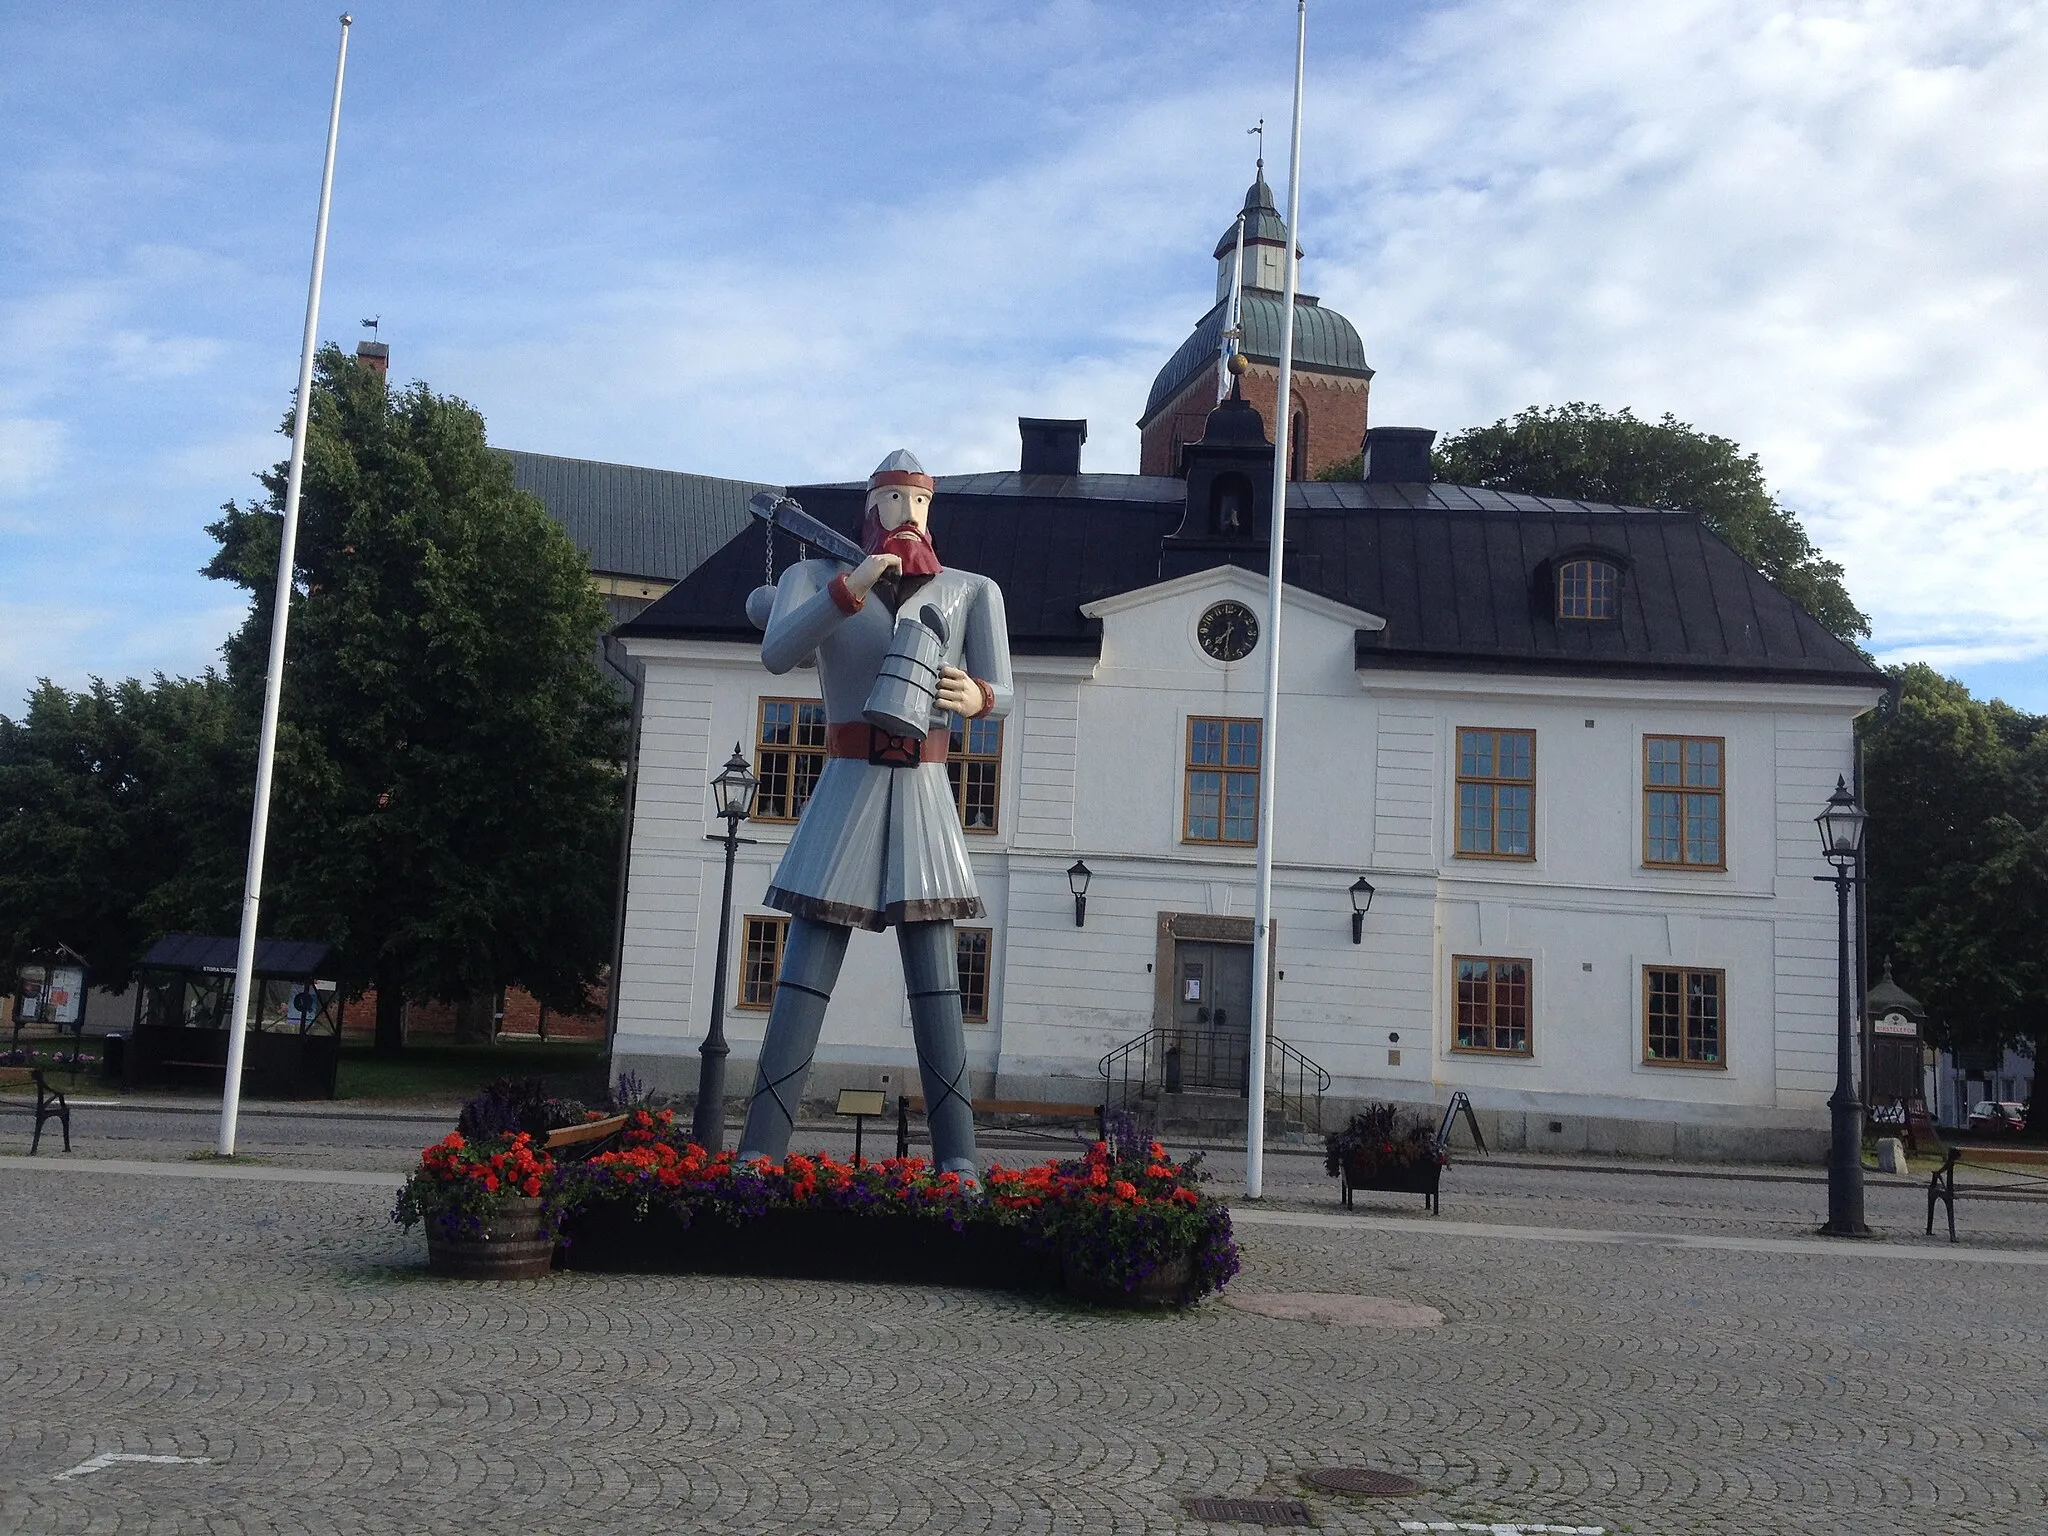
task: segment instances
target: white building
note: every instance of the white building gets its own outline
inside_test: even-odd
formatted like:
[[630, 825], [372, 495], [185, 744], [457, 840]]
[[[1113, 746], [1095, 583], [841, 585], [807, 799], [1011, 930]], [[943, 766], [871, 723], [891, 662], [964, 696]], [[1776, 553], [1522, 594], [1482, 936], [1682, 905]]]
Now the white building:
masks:
[[[931, 524], [941, 558], [998, 580], [1008, 600], [1017, 685], [1014, 712], [959, 739], [953, 766], [987, 917], [960, 930], [977, 1099], [1099, 1102], [1104, 1056], [1145, 1038], [1156, 1092], [1164, 1048], [1178, 1040], [1184, 1090], [1240, 1084], [1249, 998], [1256, 775], [1277, 774], [1272, 1034], [1331, 1074], [1330, 1097], [1440, 1104], [1465, 1089], [1498, 1145], [1729, 1156], [1819, 1155], [1835, 1075], [1836, 920], [1813, 819], [1852, 760], [1852, 721], [1883, 698], [1886, 680], [1684, 513], [1595, 506], [1429, 483], [1427, 432], [1370, 430], [1363, 481], [1290, 487], [1280, 722], [1270, 747], [1257, 728], [1269, 636], [1261, 632], [1272, 451], [1255, 411], [1223, 405], [1177, 477], [1079, 474], [1080, 424], [1026, 423], [1028, 472], [940, 478]], [[689, 1092], [713, 1006], [725, 1006], [733, 1095], [746, 1093], [772, 986], [781, 919], [762, 899], [819, 751], [812, 679], [766, 673], [743, 601], [763, 577], [763, 534], [744, 531], [618, 634], [643, 671], [614, 1063], [669, 1091]], [[857, 934], [828, 1018], [808, 1096], [880, 1081], [915, 1092], [914, 1056], [893, 937]], [[711, 998], [723, 868], [709, 782], [737, 744], [764, 784], [737, 870], [726, 998]], [[861, 485], [793, 488], [807, 509], [845, 531], [858, 527]], [[1375, 891], [1354, 943], [1352, 885], [1363, 875]], [[1077, 859], [1091, 872], [1082, 924], [1068, 881]]]

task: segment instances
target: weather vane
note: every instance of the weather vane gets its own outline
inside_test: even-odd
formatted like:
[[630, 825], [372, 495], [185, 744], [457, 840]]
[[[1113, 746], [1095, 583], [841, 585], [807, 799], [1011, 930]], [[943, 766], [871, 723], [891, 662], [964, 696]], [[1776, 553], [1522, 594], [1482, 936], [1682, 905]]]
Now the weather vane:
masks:
[[1263, 169], [1263, 116], [1257, 122], [1255, 126], [1247, 130], [1247, 134], [1258, 136], [1258, 145], [1257, 168], [1262, 175]]
[[361, 328], [371, 331], [373, 340], [378, 338], [381, 316], [363, 318], [360, 322]]

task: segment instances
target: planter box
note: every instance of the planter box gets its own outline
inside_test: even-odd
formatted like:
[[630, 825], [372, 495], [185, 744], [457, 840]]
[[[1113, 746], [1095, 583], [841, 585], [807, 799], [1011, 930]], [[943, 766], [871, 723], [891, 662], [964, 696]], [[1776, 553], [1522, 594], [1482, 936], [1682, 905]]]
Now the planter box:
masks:
[[1341, 1200], [1344, 1206], [1350, 1209], [1354, 1190], [1423, 1194], [1427, 1208], [1433, 1215], [1439, 1211], [1439, 1187], [1444, 1164], [1431, 1163], [1426, 1165], [1395, 1168], [1367, 1169], [1347, 1165], [1342, 1176]]
[[971, 1222], [957, 1232], [945, 1221], [900, 1215], [869, 1215], [833, 1209], [773, 1210], [734, 1225], [715, 1215], [701, 1215], [686, 1225], [672, 1210], [655, 1206], [642, 1218], [627, 1201], [603, 1201], [570, 1214], [563, 1228], [563, 1266], [572, 1269], [601, 1272], [699, 1273], [954, 1286], [1035, 1291], [1060, 1289], [1061, 1273], [1057, 1258], [1030, 1249], [1017, 1229]]

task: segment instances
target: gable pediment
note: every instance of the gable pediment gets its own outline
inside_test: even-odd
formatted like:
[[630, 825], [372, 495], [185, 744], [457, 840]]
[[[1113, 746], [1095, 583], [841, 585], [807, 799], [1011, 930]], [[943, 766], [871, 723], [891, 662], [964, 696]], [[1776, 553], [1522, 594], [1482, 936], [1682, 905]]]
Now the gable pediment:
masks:
[[[1091, 601], [1080, 606], [1083, 617], [1099, 620], [1161, 604], [1176, 604], [1192, 600], [1214, 601], [1228, 596], [1245, 602], [1263, 615], [1268, 582], [1261, 574], [1233, 565], [1219, 565]], [[1387, 627], [1383, 617], [1283, 582], [1282, 589], [1285, 606], [1358, 630], [1377, 632]]]

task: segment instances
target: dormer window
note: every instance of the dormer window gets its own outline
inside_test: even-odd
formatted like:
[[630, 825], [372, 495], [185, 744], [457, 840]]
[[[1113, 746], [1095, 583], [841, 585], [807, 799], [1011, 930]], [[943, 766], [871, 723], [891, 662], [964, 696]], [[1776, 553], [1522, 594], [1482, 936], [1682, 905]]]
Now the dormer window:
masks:
[[1556, 590], [1556, 615], [1561, 620], [1595, 621], [1615, 619], [1618, 615], [1619, 571], [1614, 563], [1591, 557], [1578, 557], [1564, 561], [1557, 567]]

